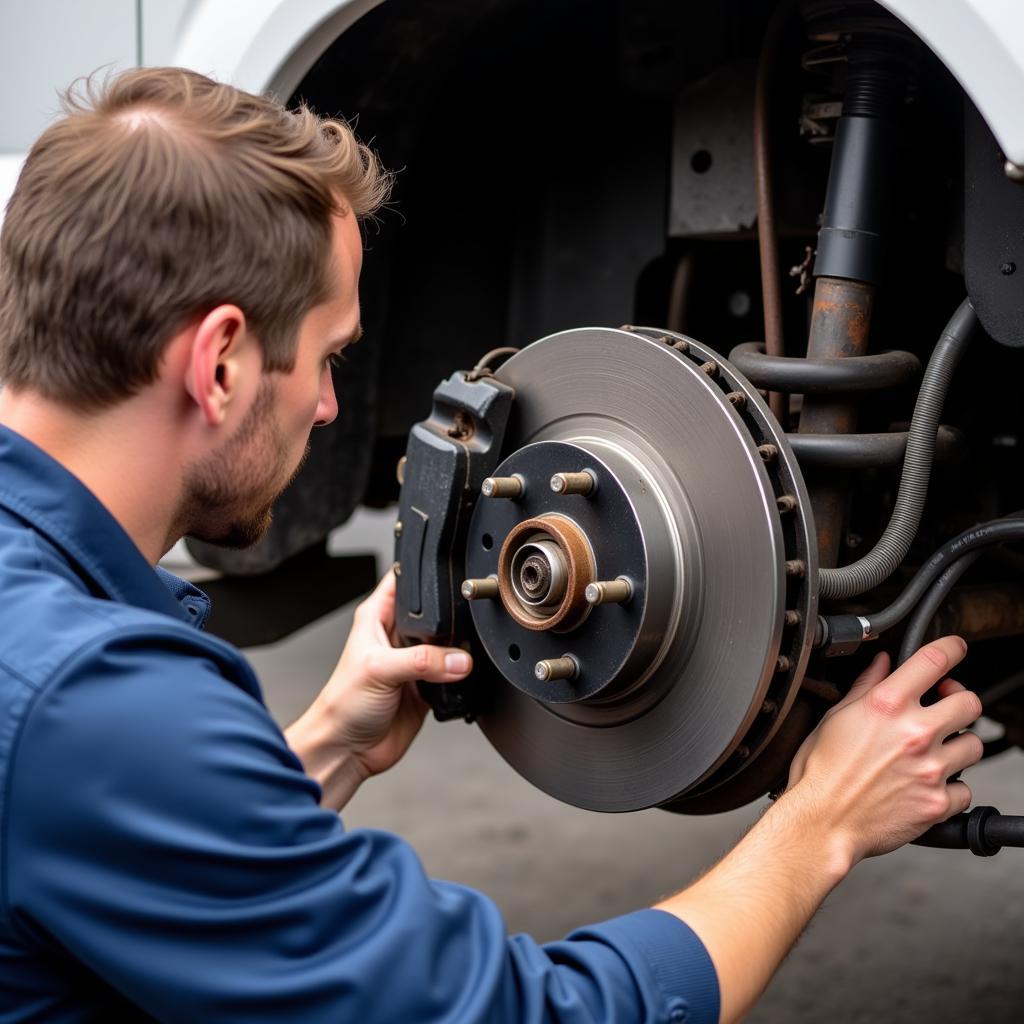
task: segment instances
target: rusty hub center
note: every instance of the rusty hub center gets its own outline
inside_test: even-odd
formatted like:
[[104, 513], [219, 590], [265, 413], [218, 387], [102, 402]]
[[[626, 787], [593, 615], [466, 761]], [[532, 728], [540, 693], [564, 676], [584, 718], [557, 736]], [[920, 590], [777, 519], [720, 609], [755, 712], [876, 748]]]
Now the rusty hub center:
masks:
[[497, 573], [500, 597], [507, 612], [517, 623], [530, 630], [568, 630], [579, 624], [591, 609], [585, 598], [586, 586], [595, 580], [594, 558], [591, 546], [584, 532], [568, 517], [553, 513], [539, 516], [522, 521], [509, 532], [499, 554]]

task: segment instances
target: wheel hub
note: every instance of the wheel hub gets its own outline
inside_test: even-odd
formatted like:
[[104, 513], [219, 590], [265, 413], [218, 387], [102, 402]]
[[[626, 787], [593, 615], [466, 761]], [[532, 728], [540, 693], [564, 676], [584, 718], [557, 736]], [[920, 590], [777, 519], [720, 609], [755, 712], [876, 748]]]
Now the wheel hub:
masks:
[[465, 563], [472, 618], [484, 649], [502, 677], [479, 724], [495, 748], [529, 781], [564, 801], [592, 809], [622, 811], [658, 805], [681, 809], [723, 809], [757, 796], [737, 782], [771, 743], [796, 694], [806, 661], [816, 606], [813, 530], [804, 486], [784, 436], [757, 392], [716, 353], [680, 335], [629, 328], [572, 330], [540, 340], [507, 361], [495, 375], [517, 393], [504, 447], [507, 456], [484, 486], [469, 523]]

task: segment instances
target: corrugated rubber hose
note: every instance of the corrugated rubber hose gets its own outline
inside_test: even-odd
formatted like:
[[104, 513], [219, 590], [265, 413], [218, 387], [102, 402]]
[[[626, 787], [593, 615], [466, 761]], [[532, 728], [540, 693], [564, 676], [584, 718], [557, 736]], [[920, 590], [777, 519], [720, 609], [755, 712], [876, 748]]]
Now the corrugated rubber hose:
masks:
[[965, 299], [948, 322], [932, 354], [922, 380], [910, 427], [901, 480], [892, 516], [881, 537], [872, 550], [855, 562], [838, 568], [822, 568], [819, 575], [819, 594], [824, 599], [840, 599], [853, 597], [874, 588], [890, 576], [904, 559], [916, 535], [925, 501], [932, 467], [939, 417], [955, 370], [978, 326], [978, 319], [969, 299]]

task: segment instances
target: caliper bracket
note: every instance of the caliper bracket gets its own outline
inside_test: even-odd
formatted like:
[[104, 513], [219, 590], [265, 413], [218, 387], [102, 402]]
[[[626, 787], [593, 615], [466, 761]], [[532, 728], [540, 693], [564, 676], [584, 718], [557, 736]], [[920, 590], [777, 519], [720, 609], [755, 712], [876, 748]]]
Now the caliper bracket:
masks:
[[[492, 377], [459, 371], [440, 384], [434, 393], [431, 416], [412, 427], [406, 451], [396, 539], [397, 585], [396, 626], [403, 641], [452, 645], [473, 636], [471, 619], [458, 591], [463, 577], [465, 536], [470, 514], [483, 482], [498, 464], [515, 390]], [[464, 717], [473, 714], [467, 686], [421, 684], [421, 690], [439, 718]]]

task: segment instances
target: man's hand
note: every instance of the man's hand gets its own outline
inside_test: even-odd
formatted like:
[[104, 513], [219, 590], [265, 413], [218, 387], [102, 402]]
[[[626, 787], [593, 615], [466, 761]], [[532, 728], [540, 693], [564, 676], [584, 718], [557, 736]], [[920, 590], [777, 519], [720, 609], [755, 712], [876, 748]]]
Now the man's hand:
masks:
[[[965, 783], [946, 779], [981, 759], [982, 743], [972, 733], [957, 734], [979, 716], [982, 707], [977, 696], [945, 676], [963, 657], [967, 646], [957, 637], [947, 637], [925, 646], [890, 676], [888, 657], [880, 654], [800, 748], [791, 768], [789, 788], [720, 864], [687, 889], [658, 906], [689, 924], [706, 946], [718, 973], [722, 1003], [721, 1024], [737, 1021], [747, 1013], [823, 899], [860, 859], [892, 850], [970, 804], [971, 794]], [[920, 698], [939, 680], [941, 700], [926, 708]]]
[[443, 683], [460, 681], [469, 673], [473, 662], [465, 651], [428, 645], [397, 648], [390, 643], [395, 619], [395, 574], [388, 571], [371, 595], [357, 608], [347, 643], [331, 678], [307, 712], [286, 731], [289, 744], [302, 761], [306, 771], [322, 785], [324, 805], [340, 810], [362, 781], [393, 766], [406, 751], [422, 725], [427, 708], [416, 690], [416, 680]]
[[[967, 646], [958, 637], [946, 637], [925, 646], [890, 676], [888, 654], [880, 653], [854, 684], [847, 696], [831, 710], [799, 750], [790, 769], [789, 788], [820, 808], [822, 827], [834, 827], [848, 842], [852, 861], [891, 851], [917, 837], [928, 827], [968, 808], [972, 795], [966, 783], [947, 779], [981, 759], [984, 744], [972, 733], [959, 734], [980, 716], [982, 707], [978, 696], [945, 675], [963, 658]], [[938, 702], [922, 707], [921, 698], [940, 678]]]

